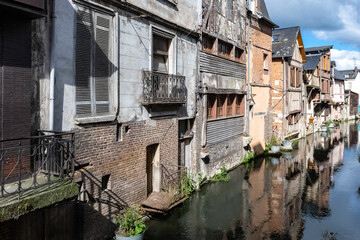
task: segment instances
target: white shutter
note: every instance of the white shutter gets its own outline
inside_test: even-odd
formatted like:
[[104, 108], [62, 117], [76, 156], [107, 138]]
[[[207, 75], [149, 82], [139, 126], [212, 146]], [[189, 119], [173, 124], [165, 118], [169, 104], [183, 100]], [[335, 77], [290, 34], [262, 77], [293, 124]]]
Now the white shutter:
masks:
[[109, 85], [110, 69], [109, 52], [110, 42], [109, 44], [110, 36], [109, 37], [110, 29], [110, 17], [96, 13], [95, 37], [94, 56], [94, 77], [95, 85], [94, 83], [95, 91], [96, 114], [103, 113], [109, 113]]
[[75, 62], [76, 74], [75, 78], [76, 86], [76, 101], [77, 103], [76, 108], [77, 114], [91, 114], [91, 78], [92, 74], [91, 67], [91, 46], [92, 42], [91, 13], [83, 11], [78, 11], [77, 15], [76, 36], [76, 58]]
[[81, 11], [78, 11], [76, 36], [76, 59], [75, 63], [76, 73], [76, 109], [77, 115], [93, 115], [109, 113], [109, 79], [111, 74], [110, 69], [110, 62], [109, 58], [110, 46], [110, 30], [111, 20], [110, 16], [105, 15], [95, 12], [91, 12], [87, 10]]

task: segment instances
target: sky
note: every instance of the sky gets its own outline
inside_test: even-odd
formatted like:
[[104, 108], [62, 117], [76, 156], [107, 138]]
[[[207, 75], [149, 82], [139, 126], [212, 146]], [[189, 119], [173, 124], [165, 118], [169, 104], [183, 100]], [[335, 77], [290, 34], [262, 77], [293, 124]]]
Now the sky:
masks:
[[354, 69], [355, 63], [360, 69], [360, 0], [265, 0], [269, 14], [273, 22], [274, 22], [282, 28], [296, 26], [300, 26], [305, 48], [320, 46], [333, 45], [331, 52], [331, 58], [336, 61], [337, 70]]

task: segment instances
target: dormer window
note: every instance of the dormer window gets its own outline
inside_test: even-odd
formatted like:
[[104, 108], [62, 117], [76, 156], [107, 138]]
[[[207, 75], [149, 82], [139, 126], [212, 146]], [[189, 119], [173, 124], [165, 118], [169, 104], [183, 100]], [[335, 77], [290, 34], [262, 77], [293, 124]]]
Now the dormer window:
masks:
[[272, 38], [273, 43], [274, 42], [278, 42], [279, 40], [280, 35], [273, 35]]

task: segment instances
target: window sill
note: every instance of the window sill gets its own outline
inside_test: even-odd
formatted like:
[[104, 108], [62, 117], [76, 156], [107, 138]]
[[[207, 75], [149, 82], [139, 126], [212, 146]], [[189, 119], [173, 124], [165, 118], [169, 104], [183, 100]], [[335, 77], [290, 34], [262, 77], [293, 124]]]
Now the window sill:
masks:
[[81, 117], [77, 117], [74, 119], [76, 124], [80, 124], [78, 125], [85, 124], [97, 123], [104, 122], [110, 122], [115, 120], [116, 118], [116, 116], [114, 115], [105, 115], [101, 116], [95, 116]]

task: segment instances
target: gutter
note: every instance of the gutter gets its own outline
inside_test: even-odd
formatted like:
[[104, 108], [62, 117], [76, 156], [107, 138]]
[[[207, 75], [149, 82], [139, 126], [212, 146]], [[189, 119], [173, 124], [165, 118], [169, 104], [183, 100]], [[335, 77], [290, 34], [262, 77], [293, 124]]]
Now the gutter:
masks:
[[[250, 100], [251, 102], [250, 95], [250, 58], [251, 54], [250, 37], [250, 28], [251, 16], [251, 12], [248, 12], [248, 40], [247, 44], [248, 50], [248, 66], [247, 86], [247, 106], [248, 110], [247, 115], [248, 113], [247, 120], [247, 133], [250, 137]], [[248, 8], [250, 8], [250, 4], [248, 0]]]
[[286, 58], [282, 57], [283, 63], [283, 106], [282, 123], [282, 140], [284, 140], [285, 132], [285, 109], [286, 111], [285, 104], [285, 96], [286, 92], [285, 85], [285, 69], [286, 71], [285, 64], [285, 59]]

